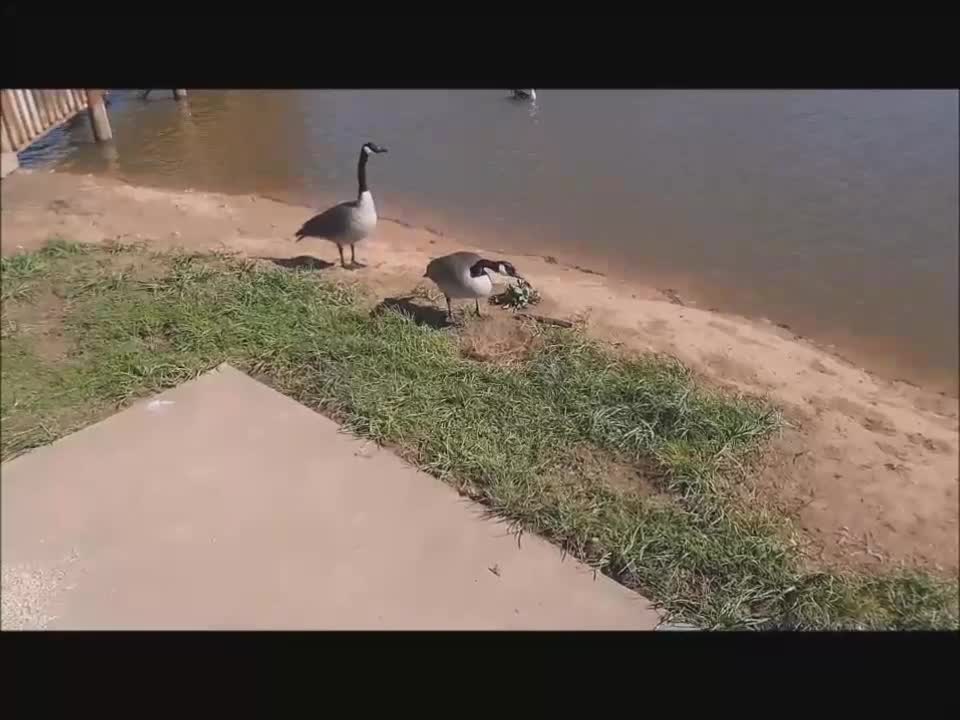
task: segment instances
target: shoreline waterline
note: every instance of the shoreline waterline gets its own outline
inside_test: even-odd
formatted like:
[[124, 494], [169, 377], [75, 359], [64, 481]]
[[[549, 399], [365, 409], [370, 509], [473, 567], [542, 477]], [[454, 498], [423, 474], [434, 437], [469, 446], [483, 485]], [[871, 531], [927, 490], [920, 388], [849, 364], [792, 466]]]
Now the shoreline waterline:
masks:
[[[849, 365], [889, 382], [896, 382], [953, 399], [960, 398], [960, 368], [940, 367], [917, 368], [909, 358], [896, 353], [904, 344], [896, 338], [853, 337], [841, 327], [828, 327], [813, 317], [777, 317], [764, 311], [762, 297], [750, 293], [746, 288], [734, 295], [728, 289], [710, 285], [705, 279], [690, 274], [655, 272], [638, 273], [624, 270], [604, 256], [566, 249], [554, 250], [544, 247], [527, 247], [530, 243], [522, 237], [506, 237], [491, 229], [472, 224], [457, 231], [450, 230], [451, 219], [436, 211], [390, 201], [388, 192], [386, 200], [377, 200], [382, 220], [404, 228], [493, 253], [508, 254], [512, 257], [534, 258], [599, 277], [625, 291], [658, 296], [682, 305], [769, 326], [781, 334], [803, 342]], [[154, 178], [82, 173], [66, 168], [55, 167], [36, 171], [106, 179], [134, 187], [141, 187], [174, 193], [206, 193], [235, 197], [259, 197], [291, 208], [320, 209], [346, 198], [334, 193], [313, 194], [310, 202], [304, 202], [303, 193], [275, 190], [271, 192], [231, 193], [205, 187], [186, 188]], [[286, 239], [281, 233], [276, 239]]]

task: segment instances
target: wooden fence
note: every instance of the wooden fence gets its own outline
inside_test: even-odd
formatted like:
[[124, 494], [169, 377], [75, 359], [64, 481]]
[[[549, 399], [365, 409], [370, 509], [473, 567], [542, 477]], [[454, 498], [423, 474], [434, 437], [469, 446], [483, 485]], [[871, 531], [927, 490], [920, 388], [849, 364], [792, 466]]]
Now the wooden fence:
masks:
[[88, 108], [88, 91], [83, 89], [4, 89], [0, 94], [0, 141], [4, 153], [20, 151], [54, 129]]

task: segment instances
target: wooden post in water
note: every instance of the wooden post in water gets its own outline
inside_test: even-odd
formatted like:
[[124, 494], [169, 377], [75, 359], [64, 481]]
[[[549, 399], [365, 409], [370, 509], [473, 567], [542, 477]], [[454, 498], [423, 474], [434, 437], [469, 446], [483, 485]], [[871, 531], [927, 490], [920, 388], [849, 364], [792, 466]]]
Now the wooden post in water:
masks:
[[174, 98], [177, 100], [181, 100], [187, 98], [187, 93], [186, 89], [173, 89]]
[[104, 90], [99, 90], [87, 89], [86, 93], [88, 105], [88, 111], [95, 139], [99, 142], [107, 141], [112, 139], [112, 132], [104, 100]]

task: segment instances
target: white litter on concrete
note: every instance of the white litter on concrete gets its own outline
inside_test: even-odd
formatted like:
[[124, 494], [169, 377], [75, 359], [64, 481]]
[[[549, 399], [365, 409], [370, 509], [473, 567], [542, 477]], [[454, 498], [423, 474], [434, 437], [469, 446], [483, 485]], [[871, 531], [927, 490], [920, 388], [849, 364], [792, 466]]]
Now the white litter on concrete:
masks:
[[147, 405], [147, 410], [151, 412], [161, 412], [168, 406], [174, 405], [176, 401], [159, 399], [153, 399]]

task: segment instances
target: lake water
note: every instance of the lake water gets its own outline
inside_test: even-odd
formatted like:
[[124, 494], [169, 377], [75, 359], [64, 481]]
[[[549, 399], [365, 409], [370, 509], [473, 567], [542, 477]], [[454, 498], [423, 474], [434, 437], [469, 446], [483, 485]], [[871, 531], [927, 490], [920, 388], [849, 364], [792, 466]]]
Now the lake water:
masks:
[[676, 289], [699, 304], [788, 324], [795, 332], [836, 346], [842, 354], [873, 369], [956, 393], [958, 368], [958, 92], [949, 90], [709, 91], [543, 89], [535, 104], [511, 101], [501, 90], [263, 91], [191, 91], [187, 104], [175, 104], [169, 91], [155, 91], [145, 103], [133, 92], [116, 92], [110, 110], [116, 140], [109, 146], [94, 145], [84, 117], [50, 136], [21, 156], [25, 166], [53, 164], [64, 170], [116, 175], [137, 183], [235, 193], [259, 193], [312, 207], [354, 195], [358, 146], [368, 139], [389, 147], [390, 153], [370, 161], [369, 179], [381, 213], [507, 252], [542, 254], [648, 284]]

